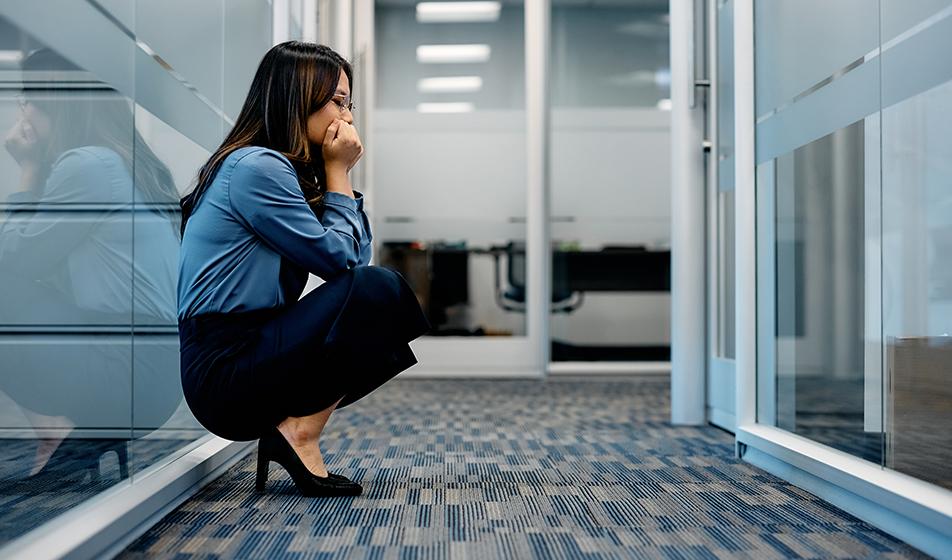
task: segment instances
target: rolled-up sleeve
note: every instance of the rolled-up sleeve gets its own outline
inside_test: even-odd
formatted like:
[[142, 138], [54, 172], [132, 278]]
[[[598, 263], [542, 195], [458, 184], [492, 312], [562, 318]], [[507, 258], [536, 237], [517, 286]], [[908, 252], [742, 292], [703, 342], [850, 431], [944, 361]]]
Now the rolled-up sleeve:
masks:
[[360, 263], [363, 229], [357, 201], [339, 193], [327, 193], [326, 202], [323, 218], [319, 220], [307, 203], [300, 189], [295, 171], [288, 161], [273, 152], [263, 150], [244, 155], [234, 168], [228, 187], [229, 202], [236, 216], [274, 250], [312, 273], [325, 279], [355, 267]]

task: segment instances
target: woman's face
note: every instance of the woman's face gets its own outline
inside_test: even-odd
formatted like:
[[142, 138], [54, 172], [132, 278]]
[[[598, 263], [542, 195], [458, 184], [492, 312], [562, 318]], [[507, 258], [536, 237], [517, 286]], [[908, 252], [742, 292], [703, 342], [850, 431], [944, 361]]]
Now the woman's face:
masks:
[[43, 148], [49, 141], [52, 129], [52, 122], [49, 116], [34, 103], [23, 97], [20, 101], [21, 111], [19, 117], [4, 139], [4, 146], [11, 155], [21, 164], [31, 161], [38, 161]]
[[353, 125], [353, 115], [345, 106], [350, 100], [351, 91], [349, 81], [345, 73], [341, 70], [336, 91], [332, 100], [327, 103], [319, 110], [310, 115], [307, 122], [307, 133], [309, 141], [313, 144], [319, 145], [323, 143], [326, 130], [335, 119], [341, 119], [348, 123]]

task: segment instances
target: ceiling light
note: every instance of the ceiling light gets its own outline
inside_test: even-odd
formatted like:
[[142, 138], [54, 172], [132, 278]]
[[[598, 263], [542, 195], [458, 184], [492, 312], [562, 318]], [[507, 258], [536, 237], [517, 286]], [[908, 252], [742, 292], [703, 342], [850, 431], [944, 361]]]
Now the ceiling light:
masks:
[[416, 51], [417, 61], [421, 63], [461, 63], [484, 62], [488, 61], [490, 57], [490, 46], [483, 44], [463, 44], [459, 45], [422, 45], [418, 46]]
[[498, 20], [500, 12], [500, 1], [472, 1], [470, 2], [421, 2], [416, 5], [416, 18], [419, 23], [473, 22], [489, 22]]
[[448, 102], [444, 103], [419, 103], [417, 106], [417, 111], [421, 113], [463, 113], [475, 111], [473, 103], [467, 102]]
[[478, 76], [457, 76], [455, 77], [433, 77], [420, 79], [418, 82], [418, 91], [425, 93], [467, 93], [479, 91], [482, 87], [482, 78]]

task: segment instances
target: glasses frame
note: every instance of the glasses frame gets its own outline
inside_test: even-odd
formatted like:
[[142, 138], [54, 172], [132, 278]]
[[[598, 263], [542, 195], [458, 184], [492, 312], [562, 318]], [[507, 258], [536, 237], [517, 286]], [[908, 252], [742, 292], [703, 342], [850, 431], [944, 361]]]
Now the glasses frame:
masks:
[[342, 113], [345, 108], [349, 111], [352, 112], [357, 108], [349, 96], [334, 95], [331, 99], [339, 108]]

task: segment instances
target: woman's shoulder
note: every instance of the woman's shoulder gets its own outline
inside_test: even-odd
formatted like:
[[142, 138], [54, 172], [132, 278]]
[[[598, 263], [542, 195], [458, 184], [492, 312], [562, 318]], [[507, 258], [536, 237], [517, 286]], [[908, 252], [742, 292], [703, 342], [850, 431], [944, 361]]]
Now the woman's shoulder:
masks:
[[84, 201], [95, 202], [112, 202], [132, 196], [129, 187], [132, 183], [132, 178], [121, 156], [113, 149], [104, 146], [88, 145], [67, 150], [58, 156], [54, 162], [45, 189], [46, 195], [56, 198], [64, 197], [76, 202]]
[[277, 197], [284, 198], [302, 196], [298, 182], [296, 171], [287, 157], [275, 150], [259, 146], [247, 146], [235, 150], [231, 155], [230, 171], [226, 175], [224, 191], [232, 204], [240, 205], [256, 199]]
[[235, 167], [241, 167], [243, 171], [251, 171], [260, 170], [266, 172], [274, 170], [293, 170], [293, 166], [288, 158], [277, 150], [261, 146], [244, 146], [233, 151], [226, 159]]

